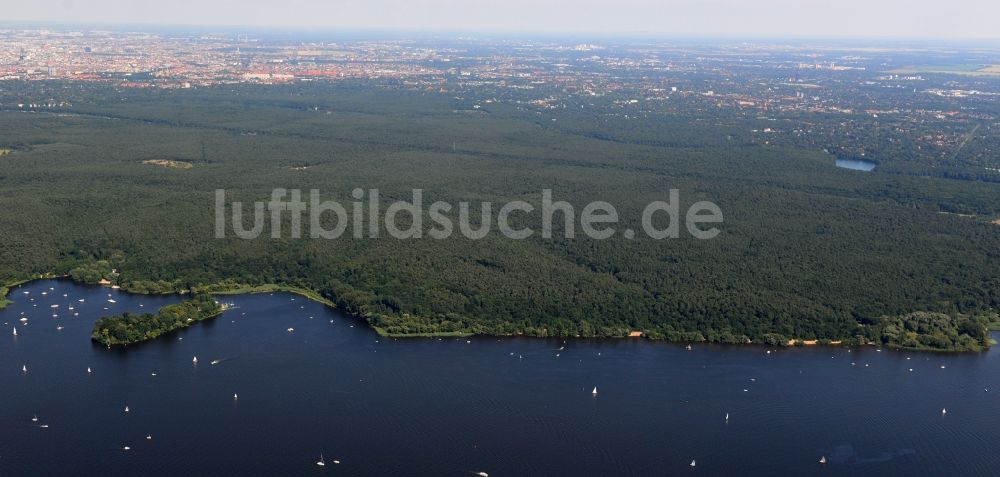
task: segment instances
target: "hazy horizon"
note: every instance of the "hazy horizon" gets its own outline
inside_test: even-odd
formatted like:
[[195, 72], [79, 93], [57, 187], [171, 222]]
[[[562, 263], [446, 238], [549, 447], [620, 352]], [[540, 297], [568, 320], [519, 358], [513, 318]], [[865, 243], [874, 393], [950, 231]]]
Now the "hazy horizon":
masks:
[[1000, 5], [978, 0], [955, 0], [945, 5], [925, 0], [912, 1], [890, 0], [877, 3], [847, 0], [834, 4], [785, 0], [764, 0], [752, 3], [735, 0], [680, 1], [626, 0], [613, 3], [599, 0], [551, 0], [545, 1], [511, 0], [498, 5], [454, 0], [376, 0], [360, 4], [295, 0], [279, 3], [262, 0], [196, 2], [192, 0], [180, 0], [171, 3], [118, 0], [40, 0], [8, 6], [3, 23], [130, 25], [251, 28], [283, 30], [405, 31], [553, 35], [798, 38], [867, 38], [960, 40], [971, 39], [1000, 39], [993, 19], [1000, 15]]

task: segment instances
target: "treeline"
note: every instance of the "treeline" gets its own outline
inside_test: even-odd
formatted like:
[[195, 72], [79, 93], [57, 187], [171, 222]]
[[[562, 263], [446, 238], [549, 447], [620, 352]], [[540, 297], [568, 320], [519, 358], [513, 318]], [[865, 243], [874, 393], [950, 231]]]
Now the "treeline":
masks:
[[987, 315], [971, 316], [960, 315], [954, 316], [938, 313], [926, 313], [918, 312], [896, 317], [883, 318], [878, 324], [881, 332], [880, 342], [888, 346], [900, 348], [920, 350], [959, 351], [981, 351], [991, 346], [992, 342], [989, 333], [989, 327], [992, 322], [996, 322], [997, 317], [995, 313]]
[[165, 306], [155, 315], [150, 313], [138, 314], [125, 313], [101, 318], [95, 323], [91, 338], [95, 341], [108, 346], [125, 345], [153, 339], [175, 330], [187, 327], [196, 322], [216, 317], [224, 311], [224, 307], [215, 301], [211, 295], [203, 294], [184, 302]]

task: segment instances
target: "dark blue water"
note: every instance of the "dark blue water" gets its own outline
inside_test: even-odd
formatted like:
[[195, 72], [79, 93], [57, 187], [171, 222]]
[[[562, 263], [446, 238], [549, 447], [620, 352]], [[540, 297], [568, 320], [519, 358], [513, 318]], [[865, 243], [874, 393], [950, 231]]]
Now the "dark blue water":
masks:
[[877, 167], [877, 163], [869, 161], [852, 159], [836, 159], [835, 163], [837, 167], [861, 171], [872, 171]]
[[[365, 475], [467, 476], [485, 470], [490, 476], [651, 475], [996, 475], [1000, 460], [1000, 354], [938, 355], [835, 348], [786, 349], [769, 353], [761, 347], [682, 346], [636, 340], [569, 341], [525, 339], [382, 339], [355, 319], [289, 294], [225, 297], [240, 306], [218, 318], [154, 342], [114, 351], [90, 343], [92, 321], [110, 312], [151, 310], [180, 298], [134, 296], [57, 281], [39, 281], [11, 291], [15, 304], [0, 312], [0, 476]], [[324, 469], [314, 465], [321, 452], [329, 463]], [[15, 326], [23, 311], [30, 321]], [[111, 292], [117, 304], [105, 303]], [[60, 304], [54, 319], [51, 304]]]

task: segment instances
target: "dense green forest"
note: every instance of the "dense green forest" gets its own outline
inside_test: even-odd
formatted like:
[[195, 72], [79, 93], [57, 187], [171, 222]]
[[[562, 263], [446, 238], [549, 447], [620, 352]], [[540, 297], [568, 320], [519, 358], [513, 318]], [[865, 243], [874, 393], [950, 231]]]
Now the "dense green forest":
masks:
[[[44, 273], [68, 274], [87, 284], [106, 278], [132, 292], [164, 293], [208, 287], [237, 288], [271, 283], [317, 291], [346, 310], [365, 317], [379, 332], [397, 334], [454, 333], [549, 336], [623, 336], [636, 329], [653, 339], [783, 343], [789, 338], [872, 342], [941, 349], [970, 349], [968, 339], [983, 345], [981, 318], [1000, 308], [1000, 228], [990, 222], [1000, 215], [1000, 184], [837, 169], [832, 156], [815, 150], [719, 140], [721, 131], [677, 117], [616, 125], [612, 138], [601, 136], [598, 124], [565, 112], [554, 122], [506, 105], [472, 111], [463, 100], [445, 96], [347, 85], [233, 86], [186, 90], [121, 90], [110, 86], [40, 83], [5, 87], [2, 95], [69, 98], [73, 105], [49, 112], [0, 111], [0, 146], [14, 150], [0, 159], [0, 285]], [[409, 199], [412, 188], [424, 189], [424, 202], [523, 200], [538, 206], [542, 188], [578, 207], [599, 199], [617, 206], [623, 227], [637, 229], [642, 207], [679, 188], [683, 205], [710, 199], [725, 212], [720, 235], [713, 240], [625, 238], [619, 234], [608, 240], [573, 238], [510, 240], [494, 233], [483, 239], [353, 239], [349, 233], [337, 240], [214, 238], [214, 189], [227, 189], [232, 200], [263, 201], [276, 188], [321, 189], [324, 199], [350, 203], [352, 188], [379, 188], [384, 202]], [[192, 168], [167, 168], [143, 163], [154, 159], [192, 163]], [[934, 316], [933, 325], [906, 326], [918, 316]], [[523, 224], [539, 227], [537, 213]]]
[[96, 322], [91, 336], [92, 340], [108, 346], [125, 345], [153, 339], [175, 330], [187, 327], [196, 322], [216, 317], [224, 311], [223, 306], [218, 303], [209, 294], [200, 294], [185, 302], [164, 306], [155, 315], [148, 313], [138, 315], [129, 313], [104, 317]]

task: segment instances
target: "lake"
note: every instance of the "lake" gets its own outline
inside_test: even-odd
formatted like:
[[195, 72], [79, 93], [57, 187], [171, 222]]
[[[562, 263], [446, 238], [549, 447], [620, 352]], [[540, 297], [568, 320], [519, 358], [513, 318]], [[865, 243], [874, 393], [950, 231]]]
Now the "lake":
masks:
[[[222, 298], [238, 306], [216, 319], [145, 344], [111, 351], [88, 340], [94, 320], [107, 313], [151, 311], [180, 297], [148, 297], [48, 279], [10, 290], [14, 304], [0, 312], [0, 476], [155, 476], [202, 475], [360, 476], [393, 475], [467, 476], [486, 471], [490, 476], [735, 475], [995, 475], [1000, 461], [1000, 354], [930, 354], [824, 347], [769, 350], [754, 346], [679, 345], [638, 340], [554, 340], [511, 338], [381, 339], [360, 320], [297, 296], [281, 293]], [[321, 453], [329, 464], [323, 469], [315, 464]]]
[[869, 161], [852, 159], [836, 159], [835, 163], [837, 167], [861, 171], [872, 171], [877, 167], [877, 163]]

